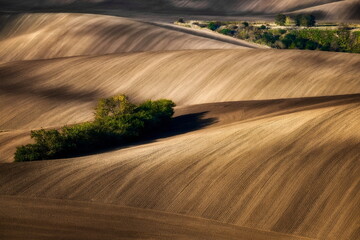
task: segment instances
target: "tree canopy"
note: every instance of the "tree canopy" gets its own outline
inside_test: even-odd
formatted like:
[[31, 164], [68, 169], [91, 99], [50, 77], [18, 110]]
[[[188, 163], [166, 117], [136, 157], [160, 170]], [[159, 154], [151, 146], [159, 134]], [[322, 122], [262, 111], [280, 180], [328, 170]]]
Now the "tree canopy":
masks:
[[284, 26], [286, 22], [286, 15], [282, 14], [278, 14], [277, 16], [276, 14], [275, 21], [275, 22], [277, 25]]
[[304, 26], [308, 27], [315, 26], [316, 22], [316, 19], [314, 15], [306, 14], [300, 14], [302, 15], [297, 15], [295, 18], [295, 22], [297, 26]]

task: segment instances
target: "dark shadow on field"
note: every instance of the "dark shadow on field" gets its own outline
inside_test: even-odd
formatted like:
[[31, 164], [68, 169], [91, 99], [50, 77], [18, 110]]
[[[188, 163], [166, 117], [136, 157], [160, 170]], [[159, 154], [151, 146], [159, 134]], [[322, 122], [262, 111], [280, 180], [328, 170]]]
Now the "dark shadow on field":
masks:
[[208, 111], [202, 112], [182, 115], [172, 118], [170, 123], [158, 129], [154, 129], [154, 131], [146, 134], [137, 140], [124, 144], [115, 145], [107, 148], [98, 149], [95, 151], [85, 153], [72, 156], [68, 158], [87, 156], [90, 155], [103, 153], [111, 151], [123, 149], [140, 145], [147, 144], [154, 142], [160, 139], [167, 138], [183, 134], [202, 129], [213, 124], [217, 123], [217, 118], [204, 118]]
[[204, 116], [209, 112], [205, 111], [205, 112], [193, 113], [191, 114], [181, 115], [173, 118], [170, 124], [167, 126], [165, 131], [162, 131], [158, 133], [152, 134], [151, 138], [163, 138], [170, 137], [176, 135], [182, 134], [193, 131], [198, 130], [218, 122], [216, 118], [204, 118]]
[[40, 77], [35, 76], [26, 78], [26, 81], [22, 80], [19, 76], [22, 76], [22, 72], [26, 72], [27, 68], [31, 68], [31, 64], [25, 69], [18, 70], [16, 66], [17, 65], [13, 66], [0, 68], [0, 94], [7, 94], [11, 95], [20, 96], [24, 98], [31, 97], [43, 98], [48, 100], [60, 102], [68, 101], [72, 101], [85, 102], [93, 101], [100, 98], [101, 94], [99, 90], [79, 90], [75, 89], [70, 85], [60, 85], [48, 86], [43, 84]]

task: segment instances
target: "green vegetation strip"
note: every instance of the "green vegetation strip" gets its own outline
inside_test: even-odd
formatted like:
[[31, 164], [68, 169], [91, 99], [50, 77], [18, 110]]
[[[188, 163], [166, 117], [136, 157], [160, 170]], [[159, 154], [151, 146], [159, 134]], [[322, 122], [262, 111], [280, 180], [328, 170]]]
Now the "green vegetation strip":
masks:
[[332, 26], [332, 30], [316, 26], [316, 21], [314, 15], [303, 14], [295, 16], [293, 20], [290, 16], [280, 14], [275, 17], [275, 22], [278, 26], [271, 24], [260, 25], [260, 24], [245, 22], [224, 22], [216, 21], [206, 22], [201, 22], [192, 21], [187, 23], [181, 18], [182, 22], [177, 22], [177, 24], [198, 28], [207, 28], [213, 31], [240, 39], [269, 46], [273, 48], [282, 49], [302, 49], [313, 50], [360, 53], [360, 29], [344, 25], [338, 26]]
[[172, 101], [164, 99], [155, 101], [150, 100], [138, 105], [131, 103], [126, 95], [120, 95], [99, 100], [98, 104], [95, 110], [95, 121], [63, 127], [59, 130], [54, 129], [48, 130], [43, 129], [39, 130], [31, 131], [31, 137], [35, 140], [35, 144], [30, 144], [18, 147], [15, 156], [15, 161], [19, 162], [61, 158], [76, 156], [80, 154], [85, 154], [97, 150], [131, 142], [137, 140], [147, 134], [158, 130], [162, 127], [169, 123], [174, 112], [173, 108], [175, 105]]
[[236, 37], [240, 39], [247, 40], [257, 43], [267, 45], [273, 48], [284, 49], [304, 49], [311, 50], [334, 51], [339, 52], [360, 53], [360, 32], [351, 32], [350, 30], [342, 29], [334, 30], [312, 29], [270, 29], [264, 29], [253, 27], [251, 28], [243, 29], [237, 33]]

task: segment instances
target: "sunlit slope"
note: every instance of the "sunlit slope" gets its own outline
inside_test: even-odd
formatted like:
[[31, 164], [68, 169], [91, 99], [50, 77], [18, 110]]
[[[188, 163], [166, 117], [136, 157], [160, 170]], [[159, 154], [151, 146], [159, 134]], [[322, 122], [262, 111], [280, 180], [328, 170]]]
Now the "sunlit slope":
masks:
[[0, 30], [0, 61], [6, 61], [50, 58], [84, 55], [100, 55], [112, 53], [143, 51], [171, 50], [190, 49], [233, 48], [239, 48], [241, 44], [245, 46], [253, 46], [245, 42], [238, 41], [237, 45], [177, 31], [167, 29], [147, 23], [135, 21], [123, 18], [99, 15], [83, 14], [63, 14], [65, 13], [53, 14], [49, 13], [47, 14], [23, 14], [1, 17], [2, 27]]
[[232, 239], [253, 240], [304, 240], [309, 238], [304, 238], [271, 232], [267, 232], [253, 229], [239, 227], [205, 219], [190, 217], [188, 216], [155, 211], [104, 204], [86, 202], [57, 200], [53, 199], [23, 198], [0, 196], [0, 208], [3, 215], [0, 219], [0, 226], [4, 227], [0, 236], [10, 239], [45, 239], [61, 237], [61, 239], [74, 239], [78, 240], [83, 239], [90, 240], [97, 239], [101, 240], [106, 239], [188, 239], [194, 240], [213, 239], [221, 239], [228, 240]]
[[359, 238], [358, 226], [360, 211], [358, 205], [360, 198], [359, 184], [360, 180], [359, 150], [360, 146], [360, 133], [358, 117], [360, 113], [360, 101], [310, 109], [250, 121], [238, 122], [207, 129], [145, 145], [76, 159], [45, 161], [28, 163], [4, 164], [0, 166], [0, 195], [9, 195], [90, 201], [115, 204], [200, 217], [235, 225], [320, 239], [347, 239], [355, 240]]
[[0, 116], [0, 130], [19, 129], [27, 129], [62, 125], [91, 119], [97, 99], [121, 93], [127, 94], [134, 100], [142, 100], [164, 98], [171, 99], [179, 105], [189, 105], [214, 102], [271, 99], [355, 94], [360, 92], [360, 55], [312, 51], [248, 50], [195, 50], [191, 51], [183, 51], [129, 54], [94, 57], [83, 57], [51, 60], [14, 62], [0, 65]]
[[14, 160], [14, 156], [16, 149], [16, 147], [27, 144], [32, 143], [32, 141], [30, 135], [30, 131], [28, 130], [17, 131], [15, 130], [16, 131], [4, 132], [0, 132], [0, 162], [13, 162]]

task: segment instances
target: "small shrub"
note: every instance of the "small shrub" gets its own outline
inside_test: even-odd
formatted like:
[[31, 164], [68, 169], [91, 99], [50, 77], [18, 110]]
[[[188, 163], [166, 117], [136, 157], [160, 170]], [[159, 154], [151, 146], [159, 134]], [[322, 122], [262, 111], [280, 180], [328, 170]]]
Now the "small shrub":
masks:
[[314, 50], [318, 48], [319, 46], [319, 44], [311, 40], [308, 40], [306, 43], [305, 49], [312, 50]]
[[267, 44], [271, 44], [276, 42], [279, 38], [279, 36], [273, 35], [273, 34], [269, 32], [265, 32], [265, 33], [261, 35], [261, 40]]
[[227, 28], [223, 29], [219, 31], [221, 34], [228, 35], [230, 36], [234, 34], [234, 31], [233, 31], [229, 29], [225, 29]]
[[249, 33], [245, 30], [241, 30], [243, 31], [239, 31], [237, 34], [237, 37], [240, 39], [249, 39], [250, 37]]
[[295, 48], [300, 49], [305, 49], [307, 42], [307, 40], [303, 38], [296, 38], [293, 42], [293, 43], [295, 46]]
[[246, 28], [249, 27], [249, 23], [245, 21], [243, 23], [242, 21], [242, 26]]
[[279, 34], [283, 35], [284, 34], [288, 31], [284, 29], [279, 29]]
[[231, 24], [227, 26], [228, 29], [236, 31], [234, 30], [237, 30], [239, 27], [238, 26], [234, 24]]
[[274, 47], [280, 49], [286, 49], [287, 48], [284, 44], [283, 42], [278, 40], [278, 41], [275, 42]]
[[281, 42], [282, 42], [285, 47], [286, 48], [290, 48], [290, 47], [296, 39], [296, 35], [292, 33], [290, 33], [286, 35], [285, 36], [282, 40]]
[[284, 26], [286, 22], [286, 15], [282, 14], [278, 14], [277, 16], [276, 14], [275, 21], [275, 22], [277, 25]]
[[295, 23], [295, 21], [289, 16], [286, 17], [285, 25], [289, 25], [288, 26], [296, 24]]
[[213, 31], [217, 30], [221, 25], [221, 23], [217, 22], [211, 22], [208, 24], [208, 28]]
[[295, 22], [297, 26], [304, 26], [308, 27], [315, 26], [316, 22], [315, 17], [314, 15], [306, 14], [300, 14], [302, 15], [297, 15], [295, 18]]
[[296, 15], [294, 21], [295, 19], [295, 25], [297, 26], [301, 26], [301, 21], [302, 15]]
[[185, 22], [184, 18], [179, 18], [178, 21], [180, 23], [185, 23]]
[[330, 44], [327, 44], [320, 47], [321, 52], [322, 51], [330, 51], [331, 49], [331, 48]]
[[268, 28], [264, 25], [261, 25], [259, 29], [264, 30]]

